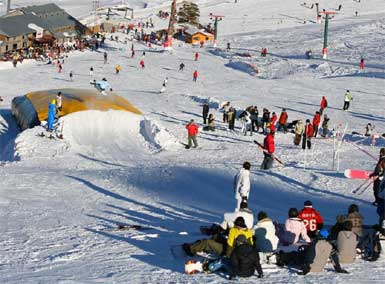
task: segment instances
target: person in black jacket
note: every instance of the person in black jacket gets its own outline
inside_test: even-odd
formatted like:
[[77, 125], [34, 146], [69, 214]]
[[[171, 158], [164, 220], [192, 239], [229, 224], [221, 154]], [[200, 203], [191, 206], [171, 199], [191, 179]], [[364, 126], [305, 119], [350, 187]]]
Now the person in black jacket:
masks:
[[203, 124], [206, 124], [207, 123], [207, 119], [209, 111], [209, 105], [207, 102], [203, 104], [203, 109], [202, 114], [203, 120]]

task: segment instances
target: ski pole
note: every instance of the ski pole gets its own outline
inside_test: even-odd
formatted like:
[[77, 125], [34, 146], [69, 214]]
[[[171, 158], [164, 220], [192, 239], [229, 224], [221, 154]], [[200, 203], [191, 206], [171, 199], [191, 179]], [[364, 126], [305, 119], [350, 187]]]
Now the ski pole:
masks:
[[365, 184], [366, 186], [366, 183], [371, 179], [365, 179], [363, 183], [360, 184], [357, 188], [352, 191], [352, 193], [357, 193]]
[[357, 194], [359, 195], [363, 194], [369, 187], [371, 185], [372, 185], [375, 180], [376, 179], [371, 179], [371, 180], [368, 185], [367, 185], [362, 189], [364, 190], [362, 190]]

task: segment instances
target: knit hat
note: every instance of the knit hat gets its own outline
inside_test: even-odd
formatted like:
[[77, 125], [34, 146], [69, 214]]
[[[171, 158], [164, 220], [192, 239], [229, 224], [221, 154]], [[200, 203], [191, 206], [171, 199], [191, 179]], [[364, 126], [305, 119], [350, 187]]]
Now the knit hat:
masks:
[[235, 239], [235, 246], [239, 246], [247, 243], [247, 240], [245, 235], [241, 234]]
[[246, 226], [245, 221], [243, 217], [237, 217], [234, 222], [234, 226], [241, 228], [246, 228]]
[[263, 211], [260, 211], [258, 214], [258, 219], [259, 221], [264, 219], [267, 218], [267, 214]]
[[304, 202], [304, 207], [310, 207], [311, 209], [312, 205], [312, 202], [309, 200], [308, 200]]

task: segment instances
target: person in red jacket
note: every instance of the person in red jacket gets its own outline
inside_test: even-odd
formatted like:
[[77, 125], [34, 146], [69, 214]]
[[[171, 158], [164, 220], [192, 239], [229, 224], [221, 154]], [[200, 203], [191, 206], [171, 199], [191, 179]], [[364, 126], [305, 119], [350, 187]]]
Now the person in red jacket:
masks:
[[305, 130], [303, 134], [302, 149], [306, 150], [306, 145], [308, 149], [311, 149], [311, 139], [313, 136], [313, 128], [312, 124], [311, 124], [309, 119], [306, 120]]
[[197, 51], [195, 54], [195, 61], [198, 61], [199, 57], [199, 53]]
[[271, 117], [270, 120], [270, 125], [274, 125], [275, 126], [277, 120], [277, 116], [275, 112], [273, 112]]
[[145, 65], [144, 60], [141, 60], [140, 62], [140, 66], [143, 68], [145, 68]]
[[186, 146], [186, 150], [187, 149], [191, 148], [193, 142], [194, 145], [193, 148], [199, 147], [198, 146], [198, 142], [197, 144], [196, 136], [198, 133], [198, 127], [196, 123], [195, 123], [193, 119], [191, 119], [189, 123], [186, 126], [186, 128], [188, 132], [188, 145]]
[[324, 110], [328, 105], [328, 104], [327, 100], [325, 96], [323, 96], [320, 104], [320, 115], [322, 115]]
[[364, 64], [365, 66], [364, 59], [365, 58], [361, 58], [359, 66], [361, 72], [362, 71], [364, 70]]
[[197, 80], [198, 75], [198, 71], [196, 69], [193, 74], [193, 82], [196, 82]]
[[317, 111], [314, 116], [313, 119], [313, 136], [316, 137], [317, 137], [319, 125], [321, 120], [321, 116], [319, 111]]
[[261, 169], [265, 170], [269, 169], [273, 167], [274, 158], [273, 157], [275, 150], [274, 136], [274, 132], [270, 131], [269, 127], [267, 130], [268, 133], [264, 139], [263, 149], [264, 153], [264, 159], [261, 165]]
[[322, 229], [323, 225], [324, 222], [322, 217], [319, 212], [312, 208], [312, 202], [308, 200], [304, 202], [304, 208], [300, 211], [298, 216], [304, 223], [306, 227], [308, 236], [313, 239], [316, 235], [317, 230], [318, 230]]
[[278, 121], [278, 129], [276, 130], [281, 131], [283, 128], [284, 133], [288, 132], [287, 131], [287, 123], [288, 115], [285, 108], [283, 108]]

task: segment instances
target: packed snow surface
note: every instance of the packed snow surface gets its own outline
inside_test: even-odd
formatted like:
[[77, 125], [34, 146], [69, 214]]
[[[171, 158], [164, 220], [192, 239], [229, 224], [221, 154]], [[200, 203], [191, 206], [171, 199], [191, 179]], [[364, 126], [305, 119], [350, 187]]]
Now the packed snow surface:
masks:
[[[154, 52], [135, 41], [136, 57], [131, 58], [131, 43], [125, 44], [126, 35], [119, 33], [120, 42], [107, 40], [105, 50], [70, 53], [63, 66], [63, 73], [58, 74], [55, 67], [39, 62], [26, 61], [14, 69], [10, 63], [0, 63], [1, 108], [0, 116], [0, 283], [227, 283], [224, 279], [214, 274], [185, 275], [183, 270], [185, 258], [174, 258], [170, 251], [170, 246], [200, 239], [199, 226], [221, 221], [223, 212], [233, 211], [235, 204], [232, 187], [233, 177], [246, 159], [252, 163], [250, 205], [255, 214], [263, 209], [274, 220], [284, 222], [289, 207], [302, 208], [303, 202], [310, 199], [329, 225], [334, 224], [336, 215], [345, 213], [350, 203], [357, 203], [367, 225], [377, 222], [371, 187], [361, 195], [351, 193], [362, 181], [345, 179], [343, 172], [347, 168], [373, 170], [380, 148], [385, 146], [384, 138], [378, 138], [372, 147], [372, 139], [351, 135], [352, 131], [363, 133], [367, 122], [375, 124], [375, 134], [385, 133], [385, 97], [384, 90], [385, 68], [385, 1], [319, 0], [320, 8], [335, 11], [340, 3], [342, 8], [329, 23], [329, 59], [322, 60], [323, 24], [316, 24], [316, 11], [300, 5], [303, 1], [242, 0], [238, 1], [198, 0], [202, 23], [209, 23], [209, 12], [226, 16], [219, 24], [219, 41], [216, 49], [208, 45], [203, 48], [192, 47], [176, 40], [171, 52]], [[74, 113], [60, 119], [63, 130], [63, 139], [38, 136], [46, 131], [40, 126], [20, 132], [10, 112], [12, 97], [38, 90], [74, 87], [87, 88], [91, 79], [88, 71], [93, 66], [95, 79], [106, 77], [116, 92], [130, 101], [143, 112], [144, 116], [118, 111], [91, 111]], [[342, 132], [346, 129], [345, 139], [340, 148], [339, 169], [333, 168], [334, 139], [315, 138], [311, 150], [304, 151], [293, 145], [293, 134], [276, 134], [276, 154], [287, 166], [276, 165], [271, 171], [258, 170], [263, 156], [252, 140], [263, 141], [263, 134], [242, 136], [240, 122], [236, 121], [236, 132], [230, 132], [222, 121], [221, 105], [228, 100], [238, 109], [257, 104], [260, 114], [265, 107], [279, 115], [282, 108], [287, 108], [289, 120], [311, 119], [318, 109], [322, 96], [327, 96], [329, 104], [325, 111], [331, 119], [330, 127]], [[241, 283], [382, 283], [385, 276], [384, 259], [371, 263], [358, 259], [354, 264], [343, 266], [351, 273], [346, 275], [335, 274], [330, 263], [324, 273], [299, 276], [292, 271], [280, 268], [265, 268], [265, 279], [241, 279]], [[170, 1], [148, 1], [148, 7], [143, 9], [145, 1], [124, 1], [134, 6], [137, 19], [153, 18], [157, 27], [167, 27], [168, 22], [155, 16], [159, 10], [169, 9]], [[83, 17], [92, 10], [92, 1], [53, 1], [77, 16]], [[182, 144], [187, 142], [185, 125], [191, 118], [199, 123], [198, 148], [186, 150]], [[202, 103], [207, 100], [216, 119], [216, 132], [202, 131]], [[151, 229], [140, 231], [117, 231], [118, 224], [138, 224]], [[348, 88], [354, 97], [350, 110], [342, 112], [344, 93]], [[14, 6], [44, 2], [15, 0]], [[366, 62], [365, 70], [361, 73], [358, 65], [362, 56]], [[123, 1], [100, 1], [102, 5], [118, 5]], [[191, 82], [194, 69], [199, 71], [197, 83]], [[166, 92], [159, 92], [166, 76], [168, 80]], [[305, 59], [305, 51], [313, 50], [313, 59]], [[103, 64], [103, 51], [108, 51], [108, 64]], [[268, 49], [267, 57], [260, 56], [262, 46]], [[117, 76], [114, 68], [119, 63], [123, 68]], [[142, 57], [146, 64], [145, 70], [138, 66]], [[185, 71], [178, 71], [181, 61], [186, 65]], [[194, 61], [194, 52], [200, 52], [199, 61]], [[74, 74], [73, 82], [68, 79], [71, 69]], [[231, 50], [226, 50], [227, 42], [231, 43]]]

